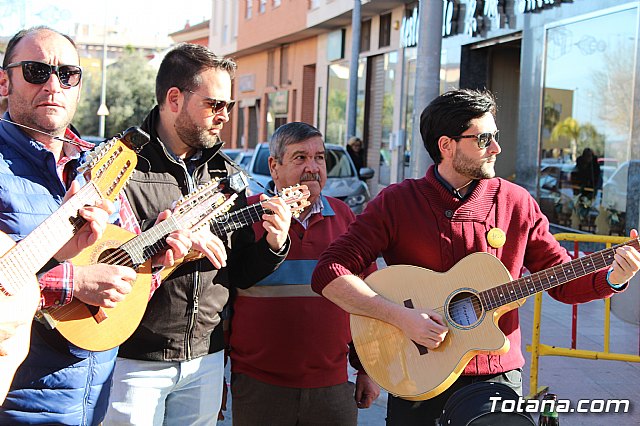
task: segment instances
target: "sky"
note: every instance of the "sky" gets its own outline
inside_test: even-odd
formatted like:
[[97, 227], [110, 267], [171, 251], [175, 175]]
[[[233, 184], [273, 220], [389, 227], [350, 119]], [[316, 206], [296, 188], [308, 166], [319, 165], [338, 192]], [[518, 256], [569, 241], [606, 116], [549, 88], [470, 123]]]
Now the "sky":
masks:
[[131, 29], [139, 27], [139, 31], [155, 34], [168, 34], [184, 28], [187, 19], [193, 25], [211, 18], [211, 0], [49, 0], [0, 0], [0, 36], [9, 37], [22, 28], [37, 25], [46, 25], [65, 33], [73, 33], [74, 23], [86, 23], [98, 25], [105, 25], [105, 16], [108, 25], [116, 22]]

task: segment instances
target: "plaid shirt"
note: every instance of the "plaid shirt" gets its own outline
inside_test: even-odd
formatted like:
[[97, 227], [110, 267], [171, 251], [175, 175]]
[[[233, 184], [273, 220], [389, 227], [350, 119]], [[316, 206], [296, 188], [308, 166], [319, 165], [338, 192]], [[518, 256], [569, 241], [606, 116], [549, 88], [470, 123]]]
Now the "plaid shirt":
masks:
[[[44, 308], [55, 305], [63, 305], [69, 303], [73, 297], [74, 269], [72, 263], [66, 261], [48, 271], [40, 276], [39, 280], [41, 291], [41, 308]], [[79, 144], [76, 145], [65, 143], [63, 147], [63, 154], [57, 164], [57, 168], [58, 174], [62, 182], [67, 182], [67, 177], [68, 169], [66, 166], [71, 160], [79, 158], [81, 152], [91, 149], [93, 145], [78, 138], [74, 133], [67, 129], [65, 137]], [[119, 207], [115, 223], [121, 227], [137, 234], [140, 234], [141, 230], [126, 197], [121, 193], [118, 198]], [[152, 285], [153, 289], [157, 288], [159, 281], [158, 277], [154, 275]]]

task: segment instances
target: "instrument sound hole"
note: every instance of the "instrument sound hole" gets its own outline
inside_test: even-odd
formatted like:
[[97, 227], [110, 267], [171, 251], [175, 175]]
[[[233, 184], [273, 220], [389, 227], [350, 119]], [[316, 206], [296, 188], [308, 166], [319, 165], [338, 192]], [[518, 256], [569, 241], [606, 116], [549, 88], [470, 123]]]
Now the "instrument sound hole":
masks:
[[462, 328], [473, 326], [480, 321], [483, 315], [483, 312], [481, 304], [476, 294], [462, 291], [453, 296], [449, 301], [447, 305], [447, 315], [450, 321]]

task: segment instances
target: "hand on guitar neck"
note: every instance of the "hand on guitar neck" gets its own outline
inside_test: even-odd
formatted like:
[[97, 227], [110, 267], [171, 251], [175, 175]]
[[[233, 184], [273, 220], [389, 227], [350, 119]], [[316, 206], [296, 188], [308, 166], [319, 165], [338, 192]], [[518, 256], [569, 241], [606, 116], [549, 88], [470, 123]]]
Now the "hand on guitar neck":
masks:
[[[633, 247], [624, 245], [616, 249], [614, 257], [613, 269], [609, 275], [609, 283], [616, 285], [623, 284], [629, 281], [638, 271], [640, 267], [640, 256], [637, 250]], [[638, 230], [632, 229], [629, 236], [633, 239], [638, 239]]]
[[267, 212], [261, 216], [263, 220], [262, 224], [267, 233], [267, 242], [272, 250], [277, 252], [282, 248], [286, 241], [288, 236], [288, 232], [292, 216], [291, 210], [283, 198], [279, 197], [268, 198], [265, 194], [261, 194], [260, 198], [262, 206]]
[[[277, 252], [283, 247], [286, 242], [290, 221], [291, 223], [292, 212], [291, 208], [283, 198], [279, 197], [268, 198], [265, 194], [260, 195], [261, 205], [265, 212], [261, 217], [263, 227], [267, 233], [266, 240], [272, 250]], [[227, 254], [224, 244], [220, 238], [212, 232], [209, 227], [203, 227], [192, 233], [190, 239], [194, 250], [202, 255], [207, 257], [215, 268], [219, 269], [226, 266]], [[164, 264], [163, 266], [173, 266]]]
[[[166, 238], [167, 249], [153, 256], [152, 257], [152, 264], [155, 268], [159, 266], [166, 267], [171, 267], [173, 266], [187, 255], [193, 246], [192, 240], [192, 233], [190, 229], [179, 229], [170, 233]], [[156, 225], [170, 218], [173, 213], [169, 210], [165, 210], [158, 215], [155, 224]]]
[[[54, 257], [60, 260], [66, 260], [74, 257], [83, 250], [93, 244], [102, 237], [104, 231], [110, 214], [114, 212], [114, 207], [113, 203], [105, 199], [101, 199], [96, 205], [83, 207], [78, 210], [78, 214], [87, 222], [75, 233], [74, 237], [59, 250]], [[77, 181], [74, 181], [65, 195], [63, 203], [77, 193], [81, 186]]]

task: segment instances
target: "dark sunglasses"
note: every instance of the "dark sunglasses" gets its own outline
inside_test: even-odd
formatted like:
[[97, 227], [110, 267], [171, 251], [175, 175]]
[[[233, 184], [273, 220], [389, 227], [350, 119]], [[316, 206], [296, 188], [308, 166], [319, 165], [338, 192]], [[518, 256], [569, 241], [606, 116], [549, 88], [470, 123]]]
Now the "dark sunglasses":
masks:
[[219, 100], [202, 95], [190, 90], [187, 90], [189, 93], [194, 94], [206, 100], [211, 108], [213, 114], [218, 114], [222, 112], [222, 111], [226, 109], [226, 112], [229, 113], [235, 105], [236, 101], [231, 100], [229, 101]]
[[498, 130], [494, 133], [487, 132], [474, 135], [463, 135], [451, 137], [453, 139], [475, 138], [477, 139], [476, 143], [481, 150], [490, 146], [492, 140], [495, 140], [497, 144], [499, 141], [499, 132]]
[[12, 63], [3, 68], [8, 69], [21, 66], [24, 79], [29, 83], [34, 84], [43, 84], [47, 82], [52, 74], [56, 74], [63, 88], [68, 88], [77, 86], [81, 82], [82, 70], [80, 66], [72, 65], [61, 65], [57, 66], [35, 61], [23, 61]]

